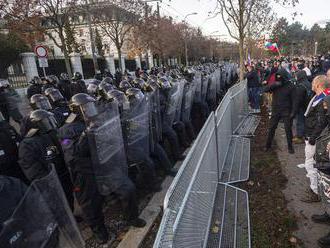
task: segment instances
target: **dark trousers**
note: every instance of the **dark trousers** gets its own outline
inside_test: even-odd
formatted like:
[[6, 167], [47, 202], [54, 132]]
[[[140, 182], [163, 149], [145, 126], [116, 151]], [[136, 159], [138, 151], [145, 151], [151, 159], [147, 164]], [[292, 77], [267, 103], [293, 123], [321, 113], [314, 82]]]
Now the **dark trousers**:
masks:
[[137, 218], [139, 214], [138, 213], [138, 206], [136, 196], [136, 189], [132, 181], [128, 180], [125, 180], [125, 183], [120, 186], [114, 193], [119, 199], [122, 207], [124, 211], [125, 217], [128, 220], [133, 220]]
[[292, 119], [291, 121], [290, 116], [288, 113], [278, 112], [277, 111], [272, 113], [272, 116], [270, 120], [268, 135], [266, 147], [270, 148], [272, 144], [272, 143], [279, 121], [282, 119], [284, 123], [284, 127], [285, 129], [288, 147], [289, 148], [293, 147], [292, 144]]
[[296, 116], [296, 125], [297, 137], [302, 138], [305, 136], [304, 133], [305, 115], [304, 117], [305, 110], [303, 109], [299, 109], [299, 110]]
[[165, 151], [162, 146], [158, 143], [157, 142], [154, 146], [154, 150], [151, 154], [151, 155], [154, 160], [157, 160], [157, 163], [155, 164], [159, 164], [164, 170], [168, 172], [169, 171], [172, 169], [172, 164], [169, 159]]
[[60, 181], [64, 192], [70, 208], [72, 211], [73, 213], [74, 209], [74, 200], [73, 189], [73, 185], [69, 173], [64, 175], [59, 176], [59, 179]]
[[179, 141], [182, 147], [186, 148], [189, 147], [189, 143], [185, 127], [184, 123], [180, 121], [173, 123], [173, 128], [176, 132], [179, 139]]
[[173, 128], [169, 126], [165, 123], [163, 123], [162, 130], [163, 134], [163, 138], [167, 140], [169, 142], [172, 154], [173, 154], [174, 159], [178, 159], [181, 155], [181, 149], [179, 144], [179, 140], [177, 135]]
[[76, 173], [73, 177], [73, 181], [75, 194], [77, 201], [80, 206], [85, 220], [88, 225], [92, 228], [99, 226], [104, 224], [104, 217], [102, 209], [103, 208], [104, 198], [103, 196], [99, 194], [94, 175]]

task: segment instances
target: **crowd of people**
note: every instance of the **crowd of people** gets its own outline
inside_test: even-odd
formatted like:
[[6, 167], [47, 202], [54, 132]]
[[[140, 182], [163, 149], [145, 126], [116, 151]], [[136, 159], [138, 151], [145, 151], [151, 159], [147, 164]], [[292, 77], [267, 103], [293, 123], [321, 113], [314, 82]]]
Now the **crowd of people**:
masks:
[[[265, 145], [265, 152], [269, 151], [272, 147], [272, 143], [278, 123], [282, 121], [284, 125], [289, 153], [294, 154], [294, 144], [305, 144], [305, 160], [303, 164], [299, 165], [300, 168], [305, 168], [307, 176], [310, 182], [310, 188], [306, 191], [306, 195], [301, 199], [303, 202], [310, 203], [323, 201], [324, 210], [328, 208], [330, 201], [330, 88], [330, 54], [323, 56], [317, 56], [309, 58], [280, 58], [271, 60], [255, 61], [247, 65], [247, 71], [246, 75], [249, 94], [249, 100], [252, 112], [259, 113], [262, 103], [269, 112], [269, 128], [267, 142]], [[326, 212], [322, 214], [316, 214], [311, 217], [314, 222], [326, 224], [330, 224], [330, 215]], [[330, 234], [318, 240], [319, 247], [330, 248]], [[293, 129], [295, 129], [295, 135], [293, 135]]]
[[[109, 235], [104, 218], [103, 205], [110, 198], [119, 200], [128, 226], [144, 227], [147, 222], [139, 217], [137, 191], [141, 189], [156, 192], [161, 190], [159, 175], [164, 174], [175, 176], [176, 172], [173, 166], [176, 161], [184, 159], [183, 151], [188, 148], [210, 113], [216, 108], [225, 92], [237, 79], [237, 71], [234, 65], [227, 63], [223, 65], [217, 64], [208, 64], [186, 68], [154, 68], [148, 72], [137, 70], [134, 75], [117, 73], [113, 76], [109, 71], [98, 73], [86, 84], [80, 72], [75, 72], [71, 80], [65, 72], [58, 77], [53, 75], [43, 78], [36, 77], [32, 79], [27, 90], [27, 95], [32, 111], [24, 117], [20, 112], [19, 97], [7, 80], [0, 80], [0, 167], [0, 197], [2, 204], [0, 212], [0, 239], [1, 247], [12, 247], [9, 243], [14, 242], [17, 247], [33, 247], [28, 245], [46, 242], [50, 248], [56, 241], [46, 241], [52, 235], [45, 235], [44, 226], [40, 227], [37, 218], [31, 227], [40, 233], [33, 237], [28, 236], [16, 237], [17, 223], [13, 226], [13, 216], [17, 210], [28, 186], [39, 180], [46, 178], [52, 170], [56, 171], [64, 196], [72, 213], [76, 213], [75, 198], [83, 216], [74, 215], [77, 221], [85, 221], [92, 231], [97, 242], [101, 244], [108, 242]], [[12, 127], [13, 121], [20, 126], [19, 130]]]

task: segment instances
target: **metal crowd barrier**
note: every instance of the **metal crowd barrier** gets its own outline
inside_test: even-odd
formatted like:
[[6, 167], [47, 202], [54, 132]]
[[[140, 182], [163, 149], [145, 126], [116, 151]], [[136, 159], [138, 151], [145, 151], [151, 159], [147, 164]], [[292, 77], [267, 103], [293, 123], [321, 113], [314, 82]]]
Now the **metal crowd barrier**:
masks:
[[230, 89], [223, 99], [215, 113], [212, 112], [198, 136], [171, 185], [164, 200], [164, 215], [153, 248], [220, 247], [251, 247], [250, 236], [250, 224], [247, 192], [227, 184], [236, 182], [248, 180], [249, 174], [250, 152], [250, 140], [244, 137], [233, 134], [249, 114], [248, 111], [246, 82], [241, 82]]

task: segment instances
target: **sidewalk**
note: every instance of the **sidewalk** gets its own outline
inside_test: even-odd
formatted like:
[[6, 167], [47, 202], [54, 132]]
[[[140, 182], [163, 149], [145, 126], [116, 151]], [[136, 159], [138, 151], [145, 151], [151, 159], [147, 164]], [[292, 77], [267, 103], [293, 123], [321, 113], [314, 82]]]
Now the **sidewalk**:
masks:
[[283, 172], [288, 180], [286, 188], [283, 192], [288, 203], [288, 209], [297, 216], [297, 220], [298, 230], [294, 234], [298, 239], [302, 241], [303, 245], [297, 247], [302, 247], [311, 248], [318, 247], [317, 243], [317, 239], [327, 234], [330, 230], [330, 226], [313, 223], [310, 218], [312, 214], [319, 213], [323, 213], [321, 203], [314, 203], [310, 204], [300, 201], [300, 198], [305, 194], [305, 190], [309, 188], [309, 181], [306, 175], [305, 169], [298, 168], [297, 165], [304, 163], [304, 145], [295, 145], [296, 154], [291, 155], [287, 152], [287, 148], [285, 134], [283, 126], [280, 125], [276, 132], [276, 139], [277, 147], [276, 151], [282, 167]]

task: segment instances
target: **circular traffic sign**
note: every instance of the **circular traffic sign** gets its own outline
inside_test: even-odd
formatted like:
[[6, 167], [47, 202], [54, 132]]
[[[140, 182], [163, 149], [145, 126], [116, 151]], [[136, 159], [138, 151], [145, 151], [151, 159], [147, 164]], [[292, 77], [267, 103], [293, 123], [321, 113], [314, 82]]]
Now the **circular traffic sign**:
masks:
[[35, 52], [38, 57], [43, 58], [44, 58], [48, 56], [48, 52], [46, 48], [43, 46], [40, 45], [35, 47]]

